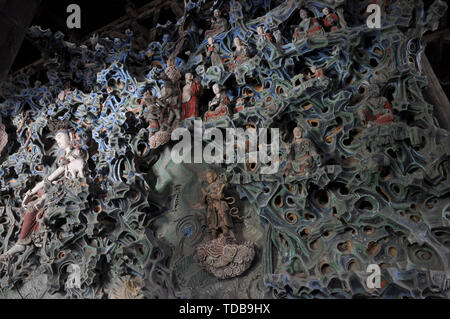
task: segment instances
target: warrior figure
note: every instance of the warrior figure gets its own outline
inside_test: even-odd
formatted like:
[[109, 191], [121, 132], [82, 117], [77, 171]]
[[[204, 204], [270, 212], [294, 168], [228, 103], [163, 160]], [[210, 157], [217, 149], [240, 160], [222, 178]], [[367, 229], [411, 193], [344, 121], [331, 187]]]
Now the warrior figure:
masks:
[[208, 170], [206, 174], [207, 180], [209, 184], [206, 189], [202, 188], [202, 202], [206, 203], [208, 232], [213, 239], [217, 238], [219, 229], [221, 232], [222, 236], [229, 237], [235, 237], [232, 231], [233, 225], [230, 214], [230, 208], [224, 197], [224, 188], [227, 185], [217, 178], [217, 174], [213, 170]]
[[146, 118], [149, 122], [148, 133], [149, 131], [149, 145], [152, 150], [166, 143], [170, 140], [170, 135], [167, 131], [163, 129], [165, 123], [162, 114], [161, 106], [157, 104], [153, 96], [150, 95], [148, 91], [143, 96], [142, 104], [147, 106], [148, 110], [146, 114]]

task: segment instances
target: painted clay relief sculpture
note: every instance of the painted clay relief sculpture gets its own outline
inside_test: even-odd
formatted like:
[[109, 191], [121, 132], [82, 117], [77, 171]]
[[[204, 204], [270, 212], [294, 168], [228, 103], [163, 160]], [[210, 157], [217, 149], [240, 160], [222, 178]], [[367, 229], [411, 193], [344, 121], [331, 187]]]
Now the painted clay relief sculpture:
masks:
[[243, 43], [239, 37], [236, 37], [233, 39], [233, 43], [235, 47], [235, 49], [233, 52], [233, 61], [230, 65], [230, 70], [234, 70], [235, 69], [247, 61], [249, 57], [249, 54], [247, 46]]
[[233, 232], [232, 211], [226, 201], [232, 198], [224, 196], [224, 190], [226, 186], [226, 182], [222, 181], [213, 170], [208, 170], [206, 174], [208, 185], [206, 188], [202, 188], [202, 202], [206, 204], [206, 221], [210, 240], [197, 246], [195, 250], [195, 257], [202, 267], [215, 276], [221, 279], [231, 278], [239, 275], [249, 268], [255, 255], [254, 245], [248, 241], [238, 245]]
[[246, 46], [238, 36], [233, 39], [233, 43], [235, 47], [232, 58], [228, 65], [228, 70], [234, 73], [237, 82], [240, 86], [245, 83], [245, 74], [248, 70], [247, 62], [249, 61], [250, 57], [247, 45]]
[[147, 113], [145, 113], [147, 119], [149, 123], [148, 131], [149, 133], [149, 145], [151, 149], [155, 149], [162, 145], [166, 144], [170, 139], [170, 135], [164, 125], [164, 120], [161, 106], [157, 102], [153, 96], [151, 96], [150, 92], [146, 91], [142, 100], [142, 104], [147, 107]]
[[202, 87], [199, 81], [195, 79], [192, 73], [185, 73], [185, 79], [186, 83], [183, 87], [182, 93], [181, 108], [182, 112], [181, 117], [182, 120], [192, 117], [199, 117], [198, 103], [199, 103], [198, 99], [202, 92]]
[[287, 163], [286, 170], [286, 175], [298, 175], [306, 177], [309, 177], [313, 170], [317, 165], [319, 155], [313, 142], [309, 139], [303, 137], [304, 131], [301, 127], [297, 126], [293, 131], [294, 138], [290, 146], [289, 159]]
[[22, 202], [23, 212], [23, 221], [17, 243], [6, 252], [0, 256], [0, 261], [8, 261], [15, 255], [24, 251], [28, 245], [34, 242], [36, 246], [40, 245], [40, 240], [38, 232], [40, 225], [39, 221], [44, 217], [50, 189], [55, 184], [67, 183], [67, 181], [85, 178], [84, 169], [86, 161], [83, 152], [79, 149], [73, 147], [73, 139], [68, 129], [59, 129], [55, 135], [55, 139], [60, 150], [60, 154], [56, 162], [57, 168], [42, 181], [37, 183], [35, 187], [26, 192]]
[[325, 77], [323, 73], [323, 69], [317, 69], [317, 67], [313, 64], [312, 66], [311, 64], [310, 70], [311, 72], [305, 76], [307, 80], [308, 79], [324, 79]]
[[160, 76], [160, 77], [164, 82], [163, 86], [161, 90], [161, 100], [164, 104], [164, 108], [163, 113], [167, 112], [168, 116], [166, 125], [175, 127], [181, 118], [180, 106], [180, 98], [181, 94], [180, 85], [181, 74], [176, 66], [173, 58], [169, 58], [166, 69], [164, 71]]
[[213, 37], [208, 37], [208, 42], [205, 46], [205, 53], [206, 57], [210, 59], [210, 64], [213, 66], [218, 66], [222, 68], [223, 68], [222, 57], [221, 59], [220, 53], [220, 49], [218, 44], [214, 42], [214, 41]]
[[236, 103], [235, 108], [236, 112], [240, 112], [244, 111], [245, 107], [245, 99], [246, 101], [245, 97], [239, 97], [236, 101]]
[[219, 33], [221, 33], [227, 30], [228, 26], [227, 20], [225, 18], [221, 17], [221, 13], [219, 9], [215, 9], [213, 14], [214, 16], [211, 20], [211, 28], [205, 32], [205, 36], [206, 38], [211, 37]]
[[392, 107], [386, 97], [380, 96], [380, 92], [379, 88], [377, 84], [371, 84], [368, 89], [368, 98], [364, 100], [362, 108], [358, 108], [358, 115], [360, 119], [365, 125], [370, 126], [372, 121], [381, 125], [390, 123], [394, 120], [394, 116], [392, 111]]
[[267, 41], [271, 43], [272, 42], [273, 42], [272, 36], [268, 33], [266, 32], [264, 32], [264, 28], [262, 25], [257, 27], [257, 32], [256, 39], [257, 48], [258, 50], [262, 50], [265, 46]]
[[204, 118], [205, 121], [209, 121], [217, 119], [224, 116], [229, 115], [229, 106], [230, 102], [227, 96], [225, 91], [220, 89], [220, 87], [216, 82], [212, 88], [215, 95], [212, 100], [208, 104], [208, 111], [205, 113]]
[[202, 200], [206, 205], [206, 216], [208, 232], [211, 238], [212, 239], [216, 239], [218, 235], [228, 237], [234, 237], [233, 230], [233, 224], [231, 218], [229, 206], [224, 197], [224, 189], [227, 185], [217, 177], [217, 175], [213, 170], [208, 170], [206, 176], [208, 184], [207, 188], [202, 188]]
[[326, 28], [327, 31], [332, 31], [330, 32], [338, 31], [339, 29], [339, 19], [336, 13], [331, 13], [329, 8], [324, 8], [322, 11], [323, 15], [324, 15], [323, 19], [323, 23]]
[[323, 30], [318, 21], [315, 17], [311, 18], [308, 13], [305, 9], [300, 9], [300, 13], [299, 13], [301, 21], [299, 25], [294, 29], [294, 33], [293, 38], [294, 38], [294, 42], [298, 42], [306, 37], [310, 37], [323, 34]]
[[[383, 1], [381, 29], [366, 27], [368, 0], [240, 1], [203, 0], [180, 2], [179, 11], [166, 19], [168, 1], [162, 1], [159, 18], [145, 17], [151, 5], [137, 9], [139, 20], [150, 28], [127, 31], [128, 20], [105, 30], [88, 43], [72, 43], [60, 33], [31, 26], [27, 37], [41, 53], [42, 59], [24, 68], [33, 72], [12, 73], [10, 80], [0, 83], [0, 111], [5, 128], [0, 124], [0, 146], [5, 145], [0, 157], [0, 252], [7, 264], [0, 265], [1, 294], [4, 298], [30, 296], [29, 286], [43, 290], [38, 296], [57, 298], [248, 298], [449, 298], [448, 277], [450, 230], [449, 133], [438, 124], [424, 93], [426, 89], [423, 33], [433, 31], [448, 9], [444, 0], [418, 1]], [[233, 161], [222, 163], [175, 163], [171, 156], [179, 141], [170, 141], [171, 132], [179, 125], [194, 134], [193, 117], [204, 118], [202, 130], [235, 128], [263, 134], [264, 128], [278, 129], [279, 134], [267, 130], [268, 144], [258, 139], [257, 153], [271, 142], [280, 141], [269, 162], [280, 165], [271, 173], [262, 173], [263, 162], [253, 163]], [[57, 135], [61, 147], [75, 153], [60, 161], [55, 143], [48, 138], [50, 120], [70, 121], [78, 136]], [[376, 263], [382, 266], [382, 289], [367, 287], [367, 266]], [[70, 271], [69, 264], [80, 264], [82, 289], [64, 287]], [[78, 148], [89, 153], [89, 160], [77, 157]], [[209, 89], [203, 96], [197, 81]], [[237, 146], [224, 135], [225, 146]], [[235, 204], [227, 196], [231, 193], [239, 197]], [[42, 276], [48, 283], [34, 284]], [[242, 140], [251, 147], [247, 133]], [[192, 207], [202, 199], [202, 207]], [[90, 184], [84, 185], [83, 172]], [[30, 241], [42, 248], [32, 248]]]
[[257, 27], [256, 42], [256, 46], [258, 51], [263, 52], [266, 57], [266, 59], [271, 65], [274, 60], [280, 58], [282, 50], [279, 48], [278, 41], [276, 42], [274, 38], [268, 32], [264, 32], [264, 27], [261, 25]]

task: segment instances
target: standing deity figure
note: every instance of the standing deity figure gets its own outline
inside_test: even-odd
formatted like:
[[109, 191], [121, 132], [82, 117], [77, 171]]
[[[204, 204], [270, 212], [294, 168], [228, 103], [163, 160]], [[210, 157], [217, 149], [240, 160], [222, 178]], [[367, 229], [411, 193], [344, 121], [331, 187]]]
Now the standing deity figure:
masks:
[[331, 31], [338, 31], [339, 29], [339, 24], [338, 26], [339, 20], [338, 15], [334, 13], [330, 13], [330, 9], [325, 7], [322, 11], [323, 15], [324, 15], [323, 19], [323, 23], [326, 28]]
[[162, 116], [162, 111], [161, 106], [157, 104], [153, 96], [150, 95], [148, 90], [144, 95], [142, 102], [142, 104], [146, 106], [148, 111], [145, 115], [149, 123], [148, 131], [149, 133], [149, 145], [152, 150], [166, 143], [170, 140], [170, 134], [166, 131], [162, 129], [164, 124], [164, 120]]
[[155, 102], [154, 97], [148, 92], [150, 91], [146, 91], [141, 101], [141, 105], [145, 106], [147, 109], [147, 113], [144, 114], [149, 123], [150, 124], [148, 128], [149, 132], [149, 137], [153, 136], [160, 129], [161, 125], [159, 121], [160, 119], [161, 111], [161, 107], [158, 106]]
[[206, 188], [202, 188], [202, 203], [206, 204], [207, 217], [206, 215], [208, 231], [212, 239], [218, 238], [218, 231], [221, 231], [221, 235], [225, 237], [234, 237], [233, 230], [232, 232], [233, 225], [230, 213], [230, 209], [225, 197], [224, 196], [224, 189], [226, 184], [219, 179], [214, 171], [208, 170], [206, 174], [208, 185]]
[[367, 105], [359, 108], [357, 112], [359, 117], [364, 124], [370, 126], [370, 122], [375, 122], [381, 125], [387, 124], [392, 122], [394, 118], [392, 111], [392, 107], [386, 97], [380, 96], [380, 92], [379, 88], [377, 84], [372, 84], [368, 89], [368, 97], [365, 101]]
[[304, 9], [301, 9], [299, 14], [300, 14], [301, 21], [299, 25], [295, 28], [293, 38], [294, 36], [294, 41], [298, 41], [302, 39], [307, 36], [319, 35], [323, 35], [323, 30], [316, 18], [312, 18], [308, 16], [308, 12]]
[[174, 59], [170, 58], [168, 62], [167, 66], [164, 72], [161, 76], [161, 79], [164, 81], [164, 85], [161, 91], [161, 99], [164, 104], [164, 108], [162, 117], [167, 110], [169, 112], [169, 116], [167, 122], [165, 122], [166, 128], [168, 131], [170, 126], [172, 127], [176, 126], [181, 118], [180, 105], [180, 99], [181, 95], [180, 84], [181, 74], [175, 65]]
[[313, 143], [310, 139], [303, 137], [304, 130], [300, 127], [296, 127], [293, 131], [294, 139], [290, 147], [289, 152], [289, 156], [286, 168], [286, 175], [290, 175], [289, 171], [293, 170], [295, 175], [300, 175], [308, 177], [312, 170], [314, 169], [315, 165], [319, 158], [319, 156]]
[[213, 66], [219, 66], [223, 69], [222, 57], [221, 59], [220, 53], [220, 49], [218, 44], [213, 42], [214, 41], [213, 37], [208, 37], [208, 42], [205, 47], [206, 58], [210, 58], [211, 64]]
[[207, 121], [221, 117], [229, 114], [229, 110], [228, 107], [230, 103], [225, 91], [221, 90], [217, 82], [212, 88], [215, 95], [212, 100], [208, 104], [208, 110], [204, 116], [204, 120]]
[[228, 27], [228, 24], [226, 19], [220, 16], [221, 14], [219, 10], [215, 9], [213, 14], [213, 18], [209, 21], [211, 21], [211, 29], [206, 31], [205, 33], [205, 37], [211, 37], [215, 35], [226, 31]]
[[183, 120], [192, 117], [199, 117], [198, 103], [199, 105], [199, 97], [201, 94], [202, 88], [200, 82], [196, 79], [194, 79], [193, 73], [185, 73], [185, 79], [186, 83], [185, 84], [182, 91], [182, 99], [181, 103], [182, 111], [181, 119]]
[[39, 220], [44, 217], [49, 194], [49, 189], [55, 184], [59, 184], [79, 178], [84, 179], [84, 169], [86, 161], [81, 150], [73, 146], [70, 132], [66, 129], [61, 129], [56, 132], [55, 139], [60, 150], [60, 152], [56, 162], [57, 168], [42, 181], [36, 184], [34, 188], [26, 192], [22, 203], [22, 207], [24, 211], [23, 216], [23, 221], [17, 243], [4, 254], [0, 255], [0, 261], [7, 261], [15, 255], [24, 251], [33, 240], [38, 241]]
[[233, 226], [232, 217], [243, 219], [237, 215], [238, 211], [236, 207], [230, 208], [229, 204], [234, 203], [234, 197], [224, 197], [224, 190], [226, 186], [226, 180], [223, 175], [218, 177], [215, 171], [208, 170], [206, 176], [208, 184], [206, 188], [202, 188], [202, 202], [206, 207], [206, 219], [207, 227], [210, 239], [196, 246], [194, 256], [198, 263], [207, 271], [216, 277], [222, 279], [232, 278], [238, 276], [244, 272], [250, 267], [255, 255], [255, 248], [253, 243], [249, 242], [238, 243], [233, 232]]

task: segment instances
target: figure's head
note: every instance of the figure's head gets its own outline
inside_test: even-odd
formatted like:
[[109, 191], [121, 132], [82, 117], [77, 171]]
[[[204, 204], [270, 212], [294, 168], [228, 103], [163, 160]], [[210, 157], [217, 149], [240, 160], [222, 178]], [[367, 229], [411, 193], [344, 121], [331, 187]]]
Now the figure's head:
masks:
[[217, 9], [215, 9], [213, 14], [215, 15], [213, 16], [217, 18], [220, 17], [220, 11]]
[[376, 97], [380, 95], [380, 90], [377, 84], [371, 84], [368, 89], [369, 93], [370, 96], [372, 97]]
[[212, 87], [213, 91], [215, 94], [219, 94], [220, 92], [220, 88], [218, 84], [216, 82]]
[[208, 43], [209, 45], [213, 45], [214, 43], [214, 39], [212, 37], [208, 37]]
[[300, 13], [300, 18], [303, 19], [307, 18], [308, 16], [308, 14], [306, 10], [305, 9], [301, 9], [299, 15]]
[[213, 170], [209, 170], [206, 172], [206, 176], [208, 183], [211, 183], [215, 181], [217, 177], [217, 175]]
[[257, 32], [259, 35], [263, 35], [264, 33], [263, 26], [258, 26], [257, 28]]
[[235, 37], [233, 41], [235, 46], [238, 47], [242, 46], [241, 45], [241, 41], [239, 37]]
[[326, 6], [322, 11], [322, 12], [325, 16], [329, 14], [330, 12], [328, 8]]
[[61, 130], [56, 133], [55, 138], [56, 141], [58, 146], [60, 149], [64, 149], [70, 146], [70, 139], [69, 132], [66, 130]]
[[191, 82], [193, 79], [193, 74], [191, 73], [187, 73], [186, 72], [185, 77], [186, 82]]
[[295, 127], [293, 131], [294, 137], [295, 138], [301, 138], [303, 135], [303, 129], [301, 127], [297, 126], [298, 127]]
[[310, 67], [310, 70], [314, 73], [315, 73], [317, 69], [315, 65], [313, 63]]

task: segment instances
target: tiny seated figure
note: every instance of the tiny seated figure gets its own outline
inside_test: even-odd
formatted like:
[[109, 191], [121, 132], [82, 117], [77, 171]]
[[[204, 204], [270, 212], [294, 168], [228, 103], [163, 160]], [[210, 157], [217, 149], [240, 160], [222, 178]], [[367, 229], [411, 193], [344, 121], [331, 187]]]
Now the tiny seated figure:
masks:
[[377, 124], [382, 125], [391, 123], [395, 119], [392, 111], [392, 107], [388, 100], [384, 96], [380, 96], [380, 92], [379, 88], [377, 84], [374, 84], [368, 87], [368, 99], [366, 99], [367, 106], [360, 108], [357, 112], [359, 117], [363, 124], [370, 127], [371, 123], [369, 122], [374, 122]]
[[205, 33], [205, 37], [207, 38], [209, 37], [213, 37], [213, 36], [226, 31], [228, 27], [228, 24], [226, 19], [220, 16], [221, 12], [217, 9], [215, 9], [213, 15], [215, 16], [210, 20], [211, 22], [211, 29], [206, 31]]
[[213, 99], [208, 103], [209, 110], [205, 113], [204, 118], [204, 122], [217, 119], [224, 116], [229, 115], [229, 110], [228, 105], [229, 107], [230, 102], [225, 92], [226, 91], [221, 90], [217, 82], [212, 88], [215, 95]]
[[234, 45], [236, 48], [233, 53], [233, 60], [229, 67], [230, 71], [234, 71], [237, 67], [241, 65], [248, 60], [249, 57], [248, 48], [244, 45], [239, 37], [235, 37], [233, 41]]
[[338, 26], [339, 20], [338, 15], [334, 13], [330, 13], [330, 9], [325, 7], [322, 11], [323, 15], [324, 13], [323, 22], [324, 26], [330, 31], [332, 32], [340, 30], [339, 29], [339, 24]]
[[293, 131], [294, 139], [289, 149], [289, 155], [285, 173], [285, 175], [298, 175], [308, 177], [312, 171], [316, 166], [316, 164], [319, 158], [319, 154], [317, 153], [316, 148], [311, 140], [303, 137], [304, 130], [300, 127], [296, 127]]
[[9, 261], [15, 255], [25, 251], [26, 247], [33, 242], [36, 246], [40, 246], [39, 242], [38, 233], [40, 224], [38, 220], [43, 218], [48, 197], [48, 192], [53, 184], [62, 183], [74, 180], [78, 178], [85, 179], [84, 170], [86, 160], [82, 151], [75, 147], [73, 147], [73, 143], [70, 132], [66, 129], [59, 129], [55, 135], [55, 139], [62, 155], [59, 155], [56, 162], [57, 168], [42, 181], [36, 184], [34, 188], [26, 192], [22, 202], [23, 214], [23, 221], [18, 240], [14, 246], [9, 249], [6, 253], [0, 255], [0, 261]]
[[192, 73], [185, 73], [185, 80], [186, 82], [183, 88], [182, 93], [181, 107], [182, 111], [181, 118], [183, 120], [192, 117], [199, 117], [198, 103], [199, 105], [199, 97], [202, 92], [202, 88], [200, 83], [196, 78], [195, 80]]
[[316, 18], [313, 18], [309, 17], [308, 13], [305, 9], [301, 9], [299, 14], [300, 14], [301, 21], [299, 25], [294, 29], [294, 33], [293, 37], [294, 41], [295, 42], [299, 41], [306, 37], [309, 37], [317, 35], [321, 35], [323, 34], [323, 30]]
[[323, 69], [317, 69], [315, 65], [313, 63], [310, 68], [311, 73], [310, 73], [306, 75], [306, 79], [323, 79], [325, 77], [323, 73]]

